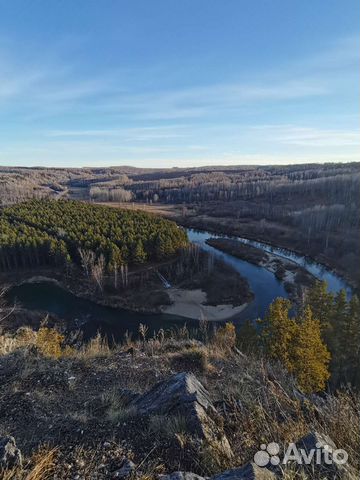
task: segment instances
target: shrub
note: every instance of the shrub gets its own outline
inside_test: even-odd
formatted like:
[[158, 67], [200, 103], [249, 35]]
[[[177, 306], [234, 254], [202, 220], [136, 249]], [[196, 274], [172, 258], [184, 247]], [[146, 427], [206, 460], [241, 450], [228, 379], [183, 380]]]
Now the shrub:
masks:
[[62, 353], [62, 344], [64, 340], [64, 336], [55, 329], [46, 327], [41, 327], [37, 333], [36, 345], [40, 352], [45, 356], [59, 358]]
[[96, 336], [90, 339], [90, 340], [81, 350], [81, 354], [85, 357], [92, 357], [105, 356], [109, 355], [111, 351], [107, 338], [101, 336], [99, 331]]
[[204, 350], [196, 347], [184, 351], [174, 356], [172, 362], [175, 367], [180, 370], [190, 371], [195, 372], [203, 372], [207, 371], [208, 367], [208, 359], [207, 352]]
[[235, 347], [236, 343], [236, 332], [235, 327], [233, 323], [227, 322], [225, 325], [217, 330], [214, 335], [213, 342], [214, 343], [221, 348], [230, 349]]

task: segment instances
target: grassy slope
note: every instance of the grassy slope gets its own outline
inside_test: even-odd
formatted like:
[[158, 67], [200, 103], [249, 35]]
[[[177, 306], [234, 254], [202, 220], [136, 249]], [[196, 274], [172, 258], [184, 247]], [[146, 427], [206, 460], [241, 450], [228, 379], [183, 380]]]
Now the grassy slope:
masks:
[[[312, 429], [330, 435], [340, 447], [348, 450], [351, 463], [359, 469], [360, 435], [358, 416], [359, 398], [350, 392], [326, 396], [315, 405], [311, 399], [303, 403], [294, 396], [294, 381], [280, 368], [257, 358], [237, 353], [216, 339], [202, 344], [188, 339], [188, 334], [184, 330], [169, 337], [128, 344], [111, 351], [98, 339], [88, 346], [58, 359], [45, 357], [30, 346], [36, 342], [36, 333], [27, 330], [15, 337], [0, 336], [0, 435], [12, 434], [26, 457], [25, 467], [18, 478], [24, 478], [40, 459], [47, 459], [50, 475], [36, 478], [53, 478], [56, 472], [58, 479], [83, 478], [109, 479], [109, 472], [118, 467], [124, 455], [133, 458], [136, 464], [142, 463], [142, 470], [147, 478], [153, 478], [156, 473], [186, 470], [205, 475], [244, 464], [251, 459], [261, 443], [275, 441], [280, 443], [294, 441]], [[120, 392], [122, 388], [142, 393], [156, 382], [176, 372], [192, 370], [207, 389], [216, 405], [235, 456], [232, 461], [208, 455], [189, 441], [180, 418], [174, 422], [161, 417], [143, 418], [123, 406]], [[36, 453], [43, 444], [47, 445], [39, 457]], [[130, 345], [134, 348], [135, 354], [127, 353]]]

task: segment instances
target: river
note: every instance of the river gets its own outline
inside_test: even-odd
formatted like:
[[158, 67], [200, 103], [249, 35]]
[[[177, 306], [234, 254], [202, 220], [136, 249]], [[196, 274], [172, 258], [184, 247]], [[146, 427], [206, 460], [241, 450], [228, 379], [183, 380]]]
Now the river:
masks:
[[[166, 314], [148, 314], [135, 312], [98, 305], [88, 300], [79, 298], [49, 281], [39, 283], [25, 283], [12, 288], [8, 293], [11, 300], [16, 300], [27, 309], [45, 311], [76, 323], [83, 332], [85, 338], [89, 338], [99, 331], [116, 340], [122, 339], [126, 331], [137, 334], [140, 322], [149, 326], [149, 335], [161, 328], [167, 329], [177, 327], [186, 323], [190, 328], [197, 325], [197, 321]], [[245, 319], [254, 319], [264, 315], [270, 303], [277, 297], [288, 297], [283, 285], [270, 271], [220, 251], [206, 244], [208, 238], [225, 236], [203, 231], [188, 229], [188, 235], [190, 240], [223, 260], [239, 272], [249, 283], [251, 289], [254, 293], [255, 297], [245, 310], [232, 320], [236, 323], [240, 323]], [[331, 291], [336, 292], [343, 288], [350, 294], [351, 289], [342, 279], [326, 268], [307, 258], [290, 251], [270, 246], [266, 244], [238, 237], [239, 241], [244, 242], [285, 258], [289, 259], [302, 266], [320, 280], [326, 280]]]

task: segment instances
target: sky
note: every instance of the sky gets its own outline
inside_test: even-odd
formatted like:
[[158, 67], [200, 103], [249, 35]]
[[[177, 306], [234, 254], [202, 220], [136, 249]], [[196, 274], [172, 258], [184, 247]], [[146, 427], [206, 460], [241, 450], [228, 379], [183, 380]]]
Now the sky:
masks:
[[208, 165], [256, 164], [280, 164], [314, 162], [360, 161], [359, 110], [360, 2], [356, 0], [49, 0], [0, 0], [0, 165], [10, 165], [71, 167], [125, 165], [141, 167], [182, 167]]

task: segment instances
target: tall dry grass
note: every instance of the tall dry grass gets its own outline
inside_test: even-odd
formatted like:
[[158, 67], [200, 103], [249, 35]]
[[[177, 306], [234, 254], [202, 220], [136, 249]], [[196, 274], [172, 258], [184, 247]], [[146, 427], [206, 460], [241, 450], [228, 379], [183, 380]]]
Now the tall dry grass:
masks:
[[36, 452], [32, 456], [24, 466], [0, 471], [0, 478], [3, 480], [50, 480], [54, 478], [55, 468], [58, 452], [57, 448], [42, 447]]

